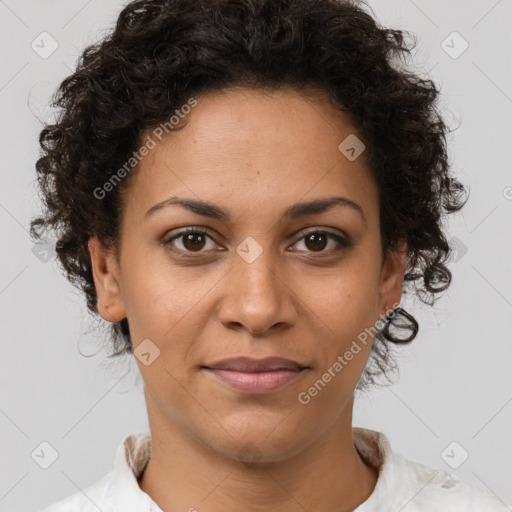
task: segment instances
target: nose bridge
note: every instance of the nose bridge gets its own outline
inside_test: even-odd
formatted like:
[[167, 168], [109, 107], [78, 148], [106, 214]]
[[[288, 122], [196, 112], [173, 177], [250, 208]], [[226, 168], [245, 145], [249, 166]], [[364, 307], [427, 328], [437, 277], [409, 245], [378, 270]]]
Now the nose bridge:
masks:
[[225, 297], [220, 309], [220, 315], [223, 322], [242, 324], [252, 332], [263, 331], [270, 328], [277, 323], [287, 323], [292, 320], [294, 308], [290, 302], [286, 288], [283, 283], [283, 277], [279, 275], [278, 255], [274, 254], [269, 237], [261, 237], [260, 242], [251, 236], [247, 236], [237, 247], [232, 270], [228, 273], [229, 284], [227, 297]]
[[248, 288], [249, 292], [254, 289], [256, 295], [263, 293], [270, 294], [274, 293], [279, 287], [275, 281], [279, 279], [275, 267], [275, 263], [276, 259], [270, 241], [270, 237], [258, 237], [259, 241], [251, 236], [247, 236], [236, 248], [237, 257], [234, 262], [235, 268], [235, 273], [237, 282], [242, 284], [244, 288]]

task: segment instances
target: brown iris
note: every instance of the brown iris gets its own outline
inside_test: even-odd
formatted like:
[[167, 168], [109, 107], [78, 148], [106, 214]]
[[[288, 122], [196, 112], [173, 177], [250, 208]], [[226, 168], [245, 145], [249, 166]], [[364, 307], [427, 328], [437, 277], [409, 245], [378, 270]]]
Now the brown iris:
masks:
[[[319, 233], [313, 233], [305, 237], [305, 242], [308, 249], [318, 249], [322, 250], [325, 248], [325, 244], [327, 240], [327, 236], [325, 234]], [[318, 239], [323, 237], [324, 241], [323, 243], [318, 241]], [[307, 244], [311, 242], [311, 247]]]
[[205, 239], [205, 235], [201, 233], [188, 233], [183, 236], [183, 244], [186, 249], [192, 251], [196, 250], [200, 250], [204, 247]]

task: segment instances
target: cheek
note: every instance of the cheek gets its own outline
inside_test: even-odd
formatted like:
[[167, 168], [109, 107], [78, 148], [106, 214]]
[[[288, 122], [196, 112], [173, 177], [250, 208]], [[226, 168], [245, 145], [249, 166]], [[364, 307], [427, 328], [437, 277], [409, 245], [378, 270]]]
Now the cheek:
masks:
[[157, 261], [140, 261], [138, 265], [134, 260], [132, 265], [125, 273], [123, 280], [123, 299], [130, 324], [138, 332], [139, 336], [148, 337], [152, 336], [156, 339], [165, 339], [170, 336], [175, 325], [179, 327], [181, 321], [189, 314], [194, 314], [196, 308], [206, 294], [209, 287], [205, 281], [196, 273], [180, 270], [168, 264], [161, 264]]
[[325, 372], [330, 372], [324, 379], [333, 382], [333, 391], [339, 384], [343, 388], [350, 383], [357, 382], [369, 356], [378, 316], [377, 306], [378, 302], [375, 286], [368, 277], [362, 278], [357, 275], [327, 281], [322, 293], [310, 297], [308, 305], [314, 311], [317, 318], [317, 323], [322, 329], [324, 342], [319, 350], [320, 366], [318, 372], [320, 376]]
[[346, 271], [330, 276], [323, 280], [321, 286], [317, 286], [315, 294], [308, 294], [308, 306], [314, 310], [334, 332], [350, 335], [357, 335], [359, 330], [363, 329], [372, 323], [378, 308], [378, 289], [369, 269], [364, 272]]
[[311, 415], [315, 417], [324, 417], [324, 421], [329, 421], [336, 417], [340, 411], [344, 409], [351, 397], [365, 367], [370, 351], [370, 344], [366, 346], [362, 344], [358, 347], [354, 347], [349, 343], [342, 347], [343, 344], [338, 344], [338, 350], [334, 350], [329, 356], [326, 364], [317, 369], [298, 391], [297, 400], [301, 407]]

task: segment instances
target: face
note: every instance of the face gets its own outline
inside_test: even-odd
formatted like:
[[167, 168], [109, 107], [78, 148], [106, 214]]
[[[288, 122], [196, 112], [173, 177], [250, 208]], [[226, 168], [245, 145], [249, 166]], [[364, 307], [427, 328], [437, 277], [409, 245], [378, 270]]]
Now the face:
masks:
[[[257, 446], [259, 455], [269, 461], [282, 460], [299, 452], [337, 423], [345, 421], [350, 414], [353, 393], [370, 353], [371, 339], [362, 344], [360, 334], [377, 323], [388, 306], [399, 303], [406, 262], [405, 253], [392, 253], [383, 260], [380, 247], [378, 190], [367, 167], [365, 151], [354, 161], [337, 148], [351, 134], [363, 139], [346, 116], [334, 108], [320, 92], [314, 97], [285, 89], [270, 93], [234, 88], [198, 97], [183, 129], [166, 135], [143, 159], [127, 190], [118, 266], [112, 252], [93, 240], [90, 247], [100, 314], [110, 322], [128, 318], [134, 351], [146, 354], [136, 361], [143, 377], [150, 424], [167, 425], [216, 452], [236, 459], [246, 446]], [[235, 387], [220, 378], [222, 372], [205, 369], [224, 359], [242, 357], [260, 359], [272, 356], [292, 360], [307, 368], [299, 372], [279, 372], [286, 381], [276, 388]], [[304, 203], [342, 198], [317, 207], [301, 208]], [[160, 204], [170, 197], [195, 204]], [[200, 234], [185, 234], [186, 228], [194, 228]]]

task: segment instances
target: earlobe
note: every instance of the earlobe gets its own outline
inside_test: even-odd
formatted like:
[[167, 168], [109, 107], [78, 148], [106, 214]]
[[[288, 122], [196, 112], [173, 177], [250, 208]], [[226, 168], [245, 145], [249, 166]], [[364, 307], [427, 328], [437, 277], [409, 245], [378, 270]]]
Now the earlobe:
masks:
[[126, 315], [121, 294], [119, 269], [115, 256], [115, 248], [105, 248], [95, 236], [88, 241], [88, 246], [91, 262], [93, 276], [97, 297], [97, 306], [99, 314], [106, 320], [113, 323], [121, 321]]

